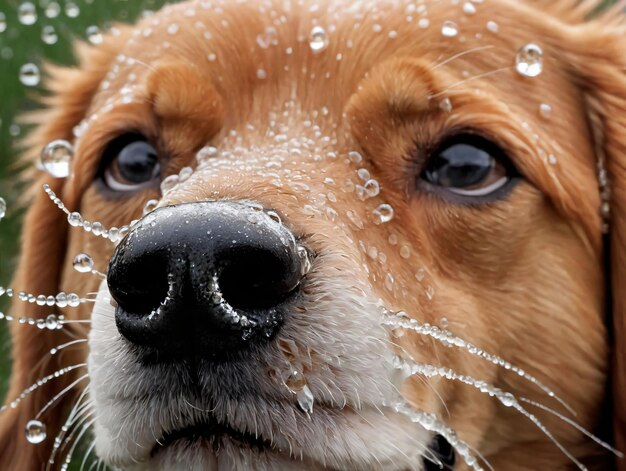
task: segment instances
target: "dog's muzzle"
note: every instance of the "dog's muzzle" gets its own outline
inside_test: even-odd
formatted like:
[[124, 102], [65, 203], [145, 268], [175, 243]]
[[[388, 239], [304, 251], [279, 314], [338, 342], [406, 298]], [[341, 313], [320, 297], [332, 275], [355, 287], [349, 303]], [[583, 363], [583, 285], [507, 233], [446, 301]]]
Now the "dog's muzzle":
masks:
[[263, 210], [259, 205], [235, 202], [198, 202], [160, 208], [149, 214], [136, 224], [117, 248], [110, 262], [108, 274], [109, 291], [117, 304], [115, 317], [118, 330], [127, 340], [160, 358], [185, 359], [191, 357], [213, 358], [227, 357], [273, 337], [281, 326], [290, 302], [297, 297], [299, 286], [309, 264], [307, 252], [273, 212]]

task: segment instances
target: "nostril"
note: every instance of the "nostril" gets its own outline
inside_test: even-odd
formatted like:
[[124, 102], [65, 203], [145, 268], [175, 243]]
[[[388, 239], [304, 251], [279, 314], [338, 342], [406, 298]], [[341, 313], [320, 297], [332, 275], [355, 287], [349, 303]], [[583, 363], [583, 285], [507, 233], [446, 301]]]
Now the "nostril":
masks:
[[273, 308], [284, 302], [297, 288], [300, 282], [300, 268], [297, 260], [293, 257], [281, 257], [275, 251], [241, 247], [235, 252], [231, 253], [222, 261], [223, 265], [218, 279], [218, 283], [223, 299], [235, 309], [248, 310], [260, 310]]
[[108, 278], [109, 290], [113, 298], [126, 313], [139, 316], [146, 316], [158, 308], [168, 295], [169, 286], [167, 268], [159, 257], [149, 256], [138, 256], [122, 249], [116, 252], [110, 263]]

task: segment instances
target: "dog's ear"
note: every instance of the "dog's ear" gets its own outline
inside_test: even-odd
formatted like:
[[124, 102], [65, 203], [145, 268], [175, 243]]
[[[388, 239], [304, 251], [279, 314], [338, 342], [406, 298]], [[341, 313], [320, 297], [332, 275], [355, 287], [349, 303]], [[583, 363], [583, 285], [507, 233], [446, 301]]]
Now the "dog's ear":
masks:
[[[115, 57], [114, 45], [95, 48], [81, 44], [76, 49], [79, 66], [72, 68], [48, 67], [47, 89], [51, 93], [42, 100], [45, 109], [27, 116], [27, 121], [35, 125], [35, 129], [26, 142], [25, 158], [33, 161], [27, 174], [32, 190], [27, 201], [29, 208], [24, 220], [21, 258], [12, 285], [16, 292], [21, 291], [34, 294], [55, 295], [59, 290], [59, 281], [65, 254], [67, 222], [62, 212], [57, 211], [41, 187], [47, 182], [57, 194], [62, 195], [64, 190], [64, 180], [55, 179], [36, 170], [34, 161], [48, 142], [57, 139], [73, 140], [73, 129], [84, 118], [101, 82]], [[25, 428], [28, 421], [33, 419], [47, 401], [69, 384], [70, 377], [51, 381], [27, 396], [14, 408], [10, 407], [0, 415], [0, 469], [32, 470], [39, 469], [48, 459], [54, 437], [61, 427], [62, 413], [68, 410], [61, 404], [46, 412], [42, 420], [46, 423], [49, 438], [38, 446], [28, 444], [25, 438]], [[10, 404], [28, 387], [44, 376], [73, 363], [85, 362], [84, 358], [63, 357], [63, 362], [49, 354], [51, 348], [69, 340], [62, 332], [43, 331], [34, 326], [13, 324], [12, 329], [12, 372], [7, 400]], [[42, 318], [54, 312], [53, 307], [40, 307], [35, 304], [15, 301], [12, 307], [14, 317]]]
[[[626, 226], [626, 35], [626, 19], [623, 12], [624, 6], [622, 2], [619, 7], [605, 13], [593, 21], [575, 26], [568, 39], [574, 47], [565, 54], [571, 54], [567, 61], [574, 67], [573, 75], [579, 79], [587, 104], [590, 132], [595, 141], [596, 157], [599, 167], [599, 181], [601, 188], [605, 168], [609, 188], [604, 190], [605, 207], [597, 209], [603, 213], [606, 224], [607, 280], [611, 299], [607, 300], [607, 320], [612, 346], [612, 361], [609, 372], [611, 377], [614, 435], [616, 447], [626, 452]], [[617, 469], [626, 470], [626, 460], [619, 460]]]

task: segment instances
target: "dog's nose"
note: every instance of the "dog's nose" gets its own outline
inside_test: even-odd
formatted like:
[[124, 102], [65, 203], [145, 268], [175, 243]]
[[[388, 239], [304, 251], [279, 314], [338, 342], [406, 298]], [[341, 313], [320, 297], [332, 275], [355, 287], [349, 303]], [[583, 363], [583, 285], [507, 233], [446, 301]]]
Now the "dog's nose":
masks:
[[117, 303], [115, 319], [119, 332], [133, 344], [148, 347], [158, 353], [176, 356], [225, 356], [244, 349], [255, 340], [272, 338], [282, 324], [289, 301], [297, 295], [298, 288], [309, 264], [307, 252], [273, 212], [266, 211], [254, 204], [228, 202], [199, 202], [159, 208], [139, 221], [118, 246], [109, 265], [108, 284], [111, 295]]

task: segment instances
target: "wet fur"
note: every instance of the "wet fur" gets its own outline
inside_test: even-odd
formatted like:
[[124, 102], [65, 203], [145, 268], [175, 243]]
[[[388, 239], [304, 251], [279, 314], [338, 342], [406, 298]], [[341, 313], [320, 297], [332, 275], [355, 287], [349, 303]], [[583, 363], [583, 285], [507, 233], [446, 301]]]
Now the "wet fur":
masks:
[[[355, 206], [355, 196], [337, 190], [340, 227], [306, 215], [301, 208], [312, 204], [311, 195], [326, 191], [318, 180], [310, 196], [288, 188], [278, 190], [262, 180], [243, 177], [226, 165], [219, 175], [234, 185], [193, 180], [169, 198], [170, 204], [219, 196], [264, 201], [288, 215], [289, 224], [315, 237], [317, 249], [328, 257], [343, 257], [363, 292], [353, 298], [369, 305], [366, 325], [372, 321], [374, 300], [436, 325], [445, 315], [452, 330], [510, 360], [547, 382], [578, 411], [578, 421], [593, 431], [610, 410], [603, 401], [612, 380], [616, 446], [626, 448], [626, 306], [622, 294], [626, 281], [626, 49], [623, 21], [614, 13], [586, 22], [582, 20], [595, 2], [546, 2], [554, 15], [546, 15], [546, 3], [486, 0], [461, 28], [485, 33], [485, 21], [497, 20], [501, 32], [487, 38], [496, 48], [468, 55], [435, 70], [435, 64], [474, 46], [442, 41], [437, 25], [455, 15], [433, 3], [430, 30], [420, 31], [405, 22], [403, 8], [382, 17], [383, 27], [397, 27], [402, 46], [386, 38], [373, 42], [370, 18], [357, 32], [338, 19], [338, 34], [323, 55], [311, 57], [303, 43], [293, 54], [293, 71], [306, 64], [319, 77], [330, 70], [334, 79], [309, 81], [307, 94], [297, 96], [304, 111], [329, 106], [324, 132], [332, 134], [332, 124], [341, 123], [343, 133], [335, 146], [319, 145], [339, 153], [361, 148], [395, 212], [392, 224], [361, 232], [349, 222], [344, 212], [352, 207], [366, 219], [365, 209]], [[138, 216], [143, 203], [157, 192], [126, 201], [101, 196], [92, 185], [101, 148], [117, 130], [138, 127], [154, 138], [171, 158], [167, 172], [174, 173], [191, 161], [196, 150], [210, 141], [221, 143], [230, 129], [239, 129], [250, 120], [261, 126], [270, 111], [292, 94], [289, 73], [275, 73], [259, 83], [255, 72], [260, 63], [268, 71], [282, 71], [284, 55], [254, 48], [255, 37], [266, 25], [253, 8], [233, 5], [224, 9], [234, 31], [255, 33], [216, 36], [210, 47], [183, 29], [171, 39], [175, 54], [151, 67], [145, 86], [145, 102], [102, 118], [81, 143], [71, 179], [51, 183], [70, 208], [79, 209], [88, 219], [119, 226]], [[484, 210], [456, 207], [427, 196], [409, 197], [408, 177], [415, 168], [414, 144], [435, 142], [442, 129], [469, 127], [480, 129], [516, 156], [516, 164], [532, 183], [519, 186], [507, 201]], [[496, 469], [565, 469], [568, 461], [523, 418], [463, 386], [438, 380], [409, 380], [403, 393], [415, 406], [438, 412], [469, 442], [478, 448]], [[36, 191], [25, 221], [21, 263], [12, 286], [31, 293], [94, 292], [99, 282], [71, 271], [71, 258], [83, 251], [95, 256], [99, 268], [105, 268], [112, 246], [69, 227], [42, 192]], [[33, 155], [49, 140], [72, 137], [72, 128], [99, 106], [97, 89], [133, 32], [129, 26], [97, 48], [78, 46], [78, 69], [52, 69], [48, 84], [53, 93], [31, 141]], [[83, 360], [87, 352], [77, 348], [52, 359], [46, 353], [68, 337], [15, 326], [13, 330], [13, 368], [10, 399], [45, 373]], [[0, 469], [36, 470], [47, 460], [48, 446], [32, 447], [22, 438], [24, 425], [67, 380], [50, 384], [0, 419]], [[416, 359], [441, 364], [492, 382], [521, 395], [545, 402], [531, 387], [493, 367], [408, 334], [396, 341]], [[523, 43], [540, 40], [547, 52], [546, 70], [538, 80], [522, 81], [511, 72], [449, 88], [462, 80], [463, 69], [472, 75], [510, 65], [515, 51]], [[597, 152], [605, 153], [613, 192], [609, 268], [604, 261], [596, 165]], [[611, 460], [574, 430], [546, 417], [548, 426], [580, 458], [604, 470]], [[348, 347], [346, 358], [369, 367], [375, 363], [357, 355], [363, 326], [347, 318], [339, 346]], [[312, 293], [319, 296], [331, 293], [335, 284], [350, 283], [333, 273], [320, 257]], [[559, 154], [559, 164], [552, 169], [537, 158], [538, 145], [519, 123], [528, 121], [544, 146]], [[197, 51], [216, 52], [219, 59], [212, 80], [191, 64]], [[445, 90], [455, 106], [451, 115], [433, 111], [425, 96]], [[414, 275], [424, 265], [437, 294], [429, 303]], [[50, 437], [63, 421], [67, 405], [55, 408], [46, 418]], [[354, 177], [354, 171], [339, 162], [328, 170], [337, 182]], [[16, 303], [15, 313], [44, 318], [51, 310]], [[371, 260], [358, 243], [386, 252], [386, 264]], [[247, 133], [246, 144], [256, 150], [270, 147], [259, 134]], [[542, 121], [536, 109], [545, 100], [556, 110], [551, 121]], [[306, 316], [300, 325], [293, 335], [305, 348], [310, 342], [302, 333], [311, 328]], [[348, 37], [356, 44], [341, 63], [334, 60]], [[399, 289], [392, 293], [384, 288], [385, 275], [391, 272]], [[206, 27], [220, 32], [219, 16], [206, 15]], [[90, 317], [90, 306], [64, 313], [69, 317]], [[609, 306], [614, 320], [613, 341], [606, 330]], [[421, 38], [432, 38], [440, 49], [432, 54]], [[35, 189], [51, 179], [40, 174], [32, 176]], [[412, 248], [409, 261], [398, 254], [402, 243]], [[400, 432], [396, 436], [369, 436], [383, 442], [397, 440]], [[307, 313], [311, 316], [329, 314], [318, 306]], [[387, 240], [393, 232], [401, 245], [390, 247]], [[605, 297], [607, 283], [613, 286], [613, 300]], [[141, 57], [140, 46], [124, 53]], [[384, 385], [385, 379], [375, 375], [370, 380]], [[362, 372], [345, 371], [360, 381]], [[345, 395], [349, 388], [339, 383], [338, 390]], [[309, 12], [298, 13], [305, 25]], [[297, 23], [286, 29], [295, 36]], [[269, 422], [289, 422], [284, 416]], [[111, 381], [121, 380], [110, 370]], [[323, 433], [311, 431], [311, 440]]]

